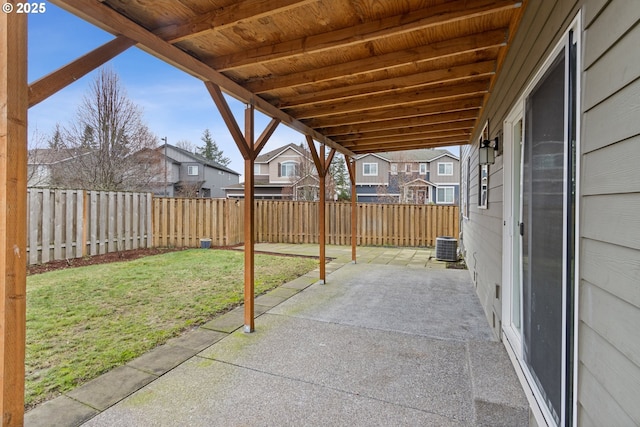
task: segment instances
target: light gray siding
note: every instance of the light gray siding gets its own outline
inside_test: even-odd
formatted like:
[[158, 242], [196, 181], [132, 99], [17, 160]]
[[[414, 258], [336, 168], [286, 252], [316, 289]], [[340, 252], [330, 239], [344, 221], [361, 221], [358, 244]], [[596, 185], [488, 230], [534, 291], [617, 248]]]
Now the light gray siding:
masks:
[[601, 2], [589, 2], [585, 22], [582, 146], [582, 172], [581, 179], [582, 209], [580, 233], [580, 295], [578, 340], [579, 344], [578, 423], [590, 421], [602, 425], [640, 425], [640, 407], [637, 400], [640, 390], [640, 275], [640, 176], [638, 169], [640, 157], [640, 6], [636, 0], [615, 0], [605, 5]]
[[[453, 183], [458, 184], [460, 180], [460, 164], [459, 160], [448, 156], [444, 156], [437, 159], [429, 163], [430, 181], [437, 184], [444, 183]], [[441, 163], [448, 163], [452, 164], [453, 168], [453, 175], [438, 175], [438, 165]]]
[[[637, 403], [640, 386], [640, 228], [640, 95], [640, 5], [637, 0], [545, 0], [529, 2], [518, 33], [510, 50], [481, 122], [488, 119], [492, 138], [500, 133], [504, 119], [578, 12], [582, 10], [581, 103], [580, 153], [578, 246], [579, 259], [578, 318], [577, 416], [579, 425], [640, 425], [640, 407]], [[502, 167], [505, 160], [501, 155], [490, 169], [489, 209], [478, 209], [478, 161], [477, 146], [466, 146], [461, 149], [461, 164], [471, 158], [469, 219], [462, 219], [462, 243], [469, 268], [490, 324], [496, 319], [495, 332], [498, 336], [502, 302], [496, 292], [496, 285], [502, 285], [502, 235], [505, 225], [503, 215]]]
[[[367, 155], [357, 160], [356, 175], [356, 182], [358, 185], [369, 184], [388, 184], [388, 177], [390, 169], [390, 163], [387, 161], [373, 155]], [[363, 165], [366, 163], [374, 163], [378, 165], [378, 174], [375, 176], [365, 176], [363, 173]]]

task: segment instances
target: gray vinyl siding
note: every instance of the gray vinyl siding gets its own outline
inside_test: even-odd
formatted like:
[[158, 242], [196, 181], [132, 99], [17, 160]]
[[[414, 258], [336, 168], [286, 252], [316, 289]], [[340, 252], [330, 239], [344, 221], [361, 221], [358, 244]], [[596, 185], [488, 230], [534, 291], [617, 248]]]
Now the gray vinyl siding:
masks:
[[640, 66], [640, 4], [635, 0], [615, 0], [606, 4], [602, 1], [590, 1], [585, 9], [584, 53], [581, 192], [582, 196], [580, 237], [579, 342], [578, 422], [600, 425], [640, 425], [640, 407], [637, 400], [640, 390], [640, 274], [640, 177], [638, 170], [640, 162]]
[[[360, 185], [363, 184], [388, 184], [388, 177], [390, 170], [390, 163], [373, 155], [367, 155], [357, 160], [356, 167], [356, 183]], [[375, 162], [378, 166], [378, 174], [375, 176], [364, 176], [363, 171], [363, 165]]]
[[[578, 353], [577, 417], [579, 425], [640, 425], [640, 407], [637, 403], [640, 386], [640, 224], [640, 101], [640, 5], [637, 0], [546, 0], [530, 2], [480, 123], [489, 119], [491, 138], [500, 134], [503, 121], [581, 8], [582, 12], [582, 40], [580, 153], [578, 247], [579, 254]], [[471, 158], [469, 219], [462, 219], [462, 245], [467, 263], [490, 324], [496, 319], [494, 332], [499, 336], [501, 301], [496, 296], [496, 285], [501, 285], [503, 214], [502, 176], [503, 156], [499, 156], [490, 168], [488, 209], [478, 209], [478, 146], [470, 145], [461, 149], [461, 165]]]

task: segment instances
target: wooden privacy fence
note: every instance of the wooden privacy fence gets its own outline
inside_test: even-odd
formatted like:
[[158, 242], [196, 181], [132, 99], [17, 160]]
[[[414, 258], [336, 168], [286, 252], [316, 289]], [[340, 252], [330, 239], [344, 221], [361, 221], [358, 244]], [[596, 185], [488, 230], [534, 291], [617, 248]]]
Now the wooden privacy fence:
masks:
[[125, 250], [152, 247], [152, 195], [147, 193], [109, 192], [74, 190], [62, 190], [31, 188], [28, 192], [28, 206], [27, 243], [28, 265], [37, 264], [57, 260], [77, 258]]
[[[155, 198], [153, 204], [154, 246], [200, 246], [199, 239], [204, 237], [212, 239], [212, 244], [218, 246], [236, 245], [243, 241], [244, 200], [206, 199]], [[458, 206], [376, 204], [362, 203], [357, 205], [358, 245], [427, 246], [434, 246], [436, 237], [443, 236], [457, 237], [459, 231]], [[255, 208], [256, 241], [276, 243], [318, 243], [318, 202], [256, 200]], [[347, 245], [351, 244], [351, 204], [342, 202], [326, 202], [327, 244]]]

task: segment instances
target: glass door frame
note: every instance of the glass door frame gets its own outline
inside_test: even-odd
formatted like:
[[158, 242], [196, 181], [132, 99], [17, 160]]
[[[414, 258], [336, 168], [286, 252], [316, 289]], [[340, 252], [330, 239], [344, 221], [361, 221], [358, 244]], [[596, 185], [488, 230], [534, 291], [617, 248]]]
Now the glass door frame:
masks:
[[[502, 300], [502, 331], [506, 346], [512, 352], [537, 404], [537, 408], [532, 408], [535, 415], [542, 416], [549, 426], [557, 425], [530, 373], [523, 356], [522, 323], [523, 319], [522, 294], [523, 289], [521, 257], [522, 251], [519, 229], [522, 213], [523, 152], [525, 133], [525, 102], [561, 51], [565, 49], [565, 154], [570, 143], [569, 139], [570, 114], [575, 114], [575, 164], [570, 165], [567, 154], [564, 160], [564, 182], [567, 184], [569, 167], [574, 167], [575, 179], [574, 202], [575, 215], [572, 236], [574, 250], [573, 283], [568, 283], [567, 265], [568, 246], [567, 235], [568, 196], [565, 192], [564, 209], [563, 269], [562, 382], [562, 395], [569, 399], [563, 399], [559, 425], [577, 425], [576, 409], [577, 405], [578, 358], [577, 353], [578, 346], [579, 256], [580, 183], [581, 75], [582, 66], [581, 13], [579, 12], [537, 72], [503, 122], [504, 149], [503, 179], [503, 227]], [[574, 94], [570, 93], [570, 71], [569, 50], [570, 44], [576, 45]], [[519, 300], [519, 329], [513, 318], [513, 290], [518, 289], [521, 294]], [[518, 122], [522, 123], [519, 136], [515, 134], [514, 128]], [[575, 112], [571, 110], [570, 95], [575, 96]], [[523, 145], [516, 150], [513, 143], [521, 141]], [[567, 288], [573, 286], [573, 295], [567, 295]], [[520, 166], [519, 171], [514, 167], [517, 162]], [[516, 289], [515, 280], [520, 282]], [[571, 375], [566, 375], [571, 367]]]

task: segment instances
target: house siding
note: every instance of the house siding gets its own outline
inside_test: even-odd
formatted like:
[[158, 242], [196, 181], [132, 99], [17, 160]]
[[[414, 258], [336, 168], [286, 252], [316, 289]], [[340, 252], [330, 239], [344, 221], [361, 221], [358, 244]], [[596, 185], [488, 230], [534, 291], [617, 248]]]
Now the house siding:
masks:
[[269, 183], [277, 183], [292, 184], [292, 178], [279, 176], [279, 165], [284, 162], [291, 161], [298, 163], [299, 166], [302, 160], [301, 155], [293, 149], [289, 148], [273, 159], [269, 164]]
[[[356, 171], [356, 182], [358, 185], [367, 184], [388, 184], [388, 177], [390, 170], [390, 163], [375, 156], [371, 155], [368, 155], [358, 159]], [[365, 176], [363, 173], [363, 164], [374, 163], [378, 165], [378, 174], [375, 176]]]
[[582, 210], [579, 234], [581, 255], [579, 276], [580, 282], [578, 340], [579, 344], [578, 389], [578, 423], [589, 420], [602, 425], [640, 425], [640, 406], [636, 403], [640, 390], [640, 335], [637, 330], [640, 320], [640, 219], [637, 214], [640, 208], [640, 175], [636, 172], [640, 160], [640, 65], [640, 8], [636, 0], [617, 0], [606, 4], [600, 1], [586, 2], [584, 48], [581, 194]]
[[[579, 174], [578, 263], [577, 388], [577, 425], [640, 425], [640, 407], [636, 402], [640, 389], [640, 334], [636, 331], [640, 321], [640, 212], [640, 174], [636, 171], [640, 160], [640, 37], [640, 9], [636, 0], [545, 0], [529, 2], [520, 26], [480, 123], [490, 120], [491, 139], [500, 134], [504, 120], [578, 12], [582, 11], [581, 85]], [[490, 168], [488, 209], [478, 209], [478, 150], [475, 144], [461, 148], [461, 165], [471, 158], [469, 219], [461, 219], [461, 243], [469, 269], [487, 317], [496, 335], [500, 336], [502, 305], [502, 292], [497, 292], [502, 286], [502, 235], [507, 225], [503, 213], [503, 162], [508, 161], [501, 155]], [[472, 140], [477, 140], [479, 130]]]

